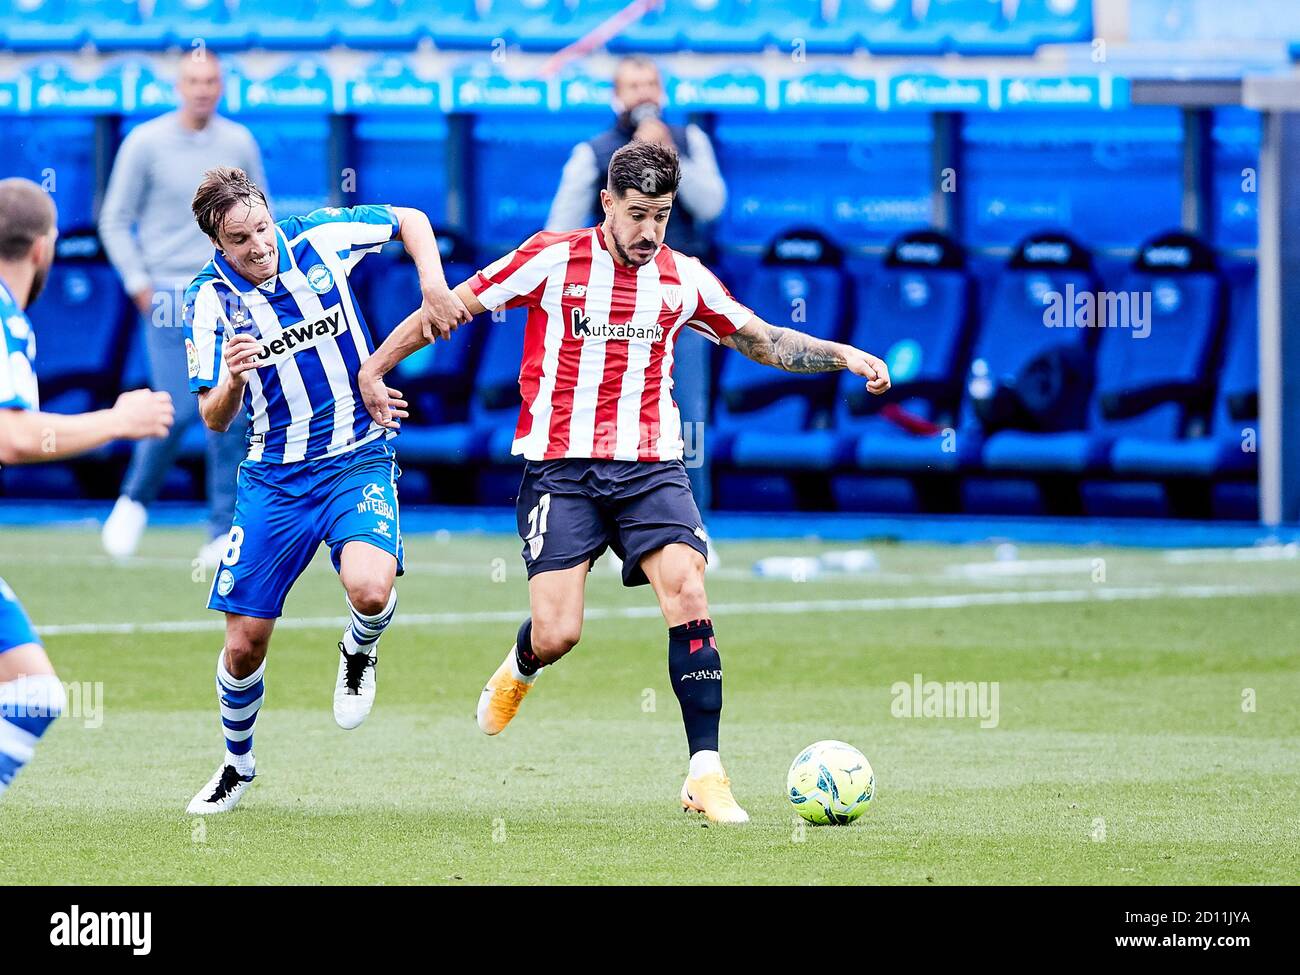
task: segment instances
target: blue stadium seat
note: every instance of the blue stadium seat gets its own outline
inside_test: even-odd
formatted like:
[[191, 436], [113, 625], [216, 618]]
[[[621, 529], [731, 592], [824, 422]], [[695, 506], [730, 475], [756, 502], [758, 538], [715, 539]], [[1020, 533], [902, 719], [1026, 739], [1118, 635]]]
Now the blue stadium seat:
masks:
[[977, 55], [1030, 55], [1042, 44], [1086, 41], [1091, 39], [1091, 0], [1017, 0], [1012, 6], [1003, 6], [1004, 15], [991, 22], [978, 21], [969, 23], [953, 30], [950, 43], [959, 53]]
[[357, 180], [354, 200], [416, 207], [423, 210], [435, 224], [445, 220], [447, 197], [447, 125], [442, 114], [403, 112], [357, 115], [352, 131], [352, 156], [348, 163], [355, 169]]
[[297, 50], [326, 48], [334, 41], [334, 23], [317, 18], [317, 3], [313, 0], [283, 0], [274, 7], [274, 14], [253, 9], [252, 4], [246, 11], [241, 7], [240, 18], [247, 22], [254, 44], [261, 47]]
[[[684, 46], [694, 47], [693, 42], [682, 34], [689, 25], [699, 27], [702, 37], [713, 36], [719, 15], [735, 0], [661, 0], [642, 15], [640, 19], [628, 25], [606, 42], [605, 47], [611, 51], [654, 54], [674, 51]], [[628, 0], [560, 0], [559, 46], [578, 40], [626, 7]], [[702, 39], [700, 50], [706, 44]]]
[[3, 124], [5, 155], [4, 176], [22, 176], [49, 187], [51, 177], [55, 181], [52, 187], [58, 208], [58, 221], [61, 232], [69, 232], [93, 222], [96, 189], [95, 136], [97, 121], [93, 116], [32, 115], [4, 117]]
[[1128, 322], [1108, 321], [1098, 346], [1096, 380], [1084, 429], [1048, 433], [1008, 430], [993, 434], [982, 449], [986, 469], [1081, 477], [1108, 472], [1111, 446], [1121, 437], [1173, 440], [1183, 435], [1185, 422], [1207, 395], [1209, 358], [1222, 321], [1223, 289], [1212, 252], [1201, 241], [1176, 231], [1157, 237], [1143, 247], [1133, 268], [1122, 281], [1119, 294], [1132, 296]]
[[1095, 329], [1049, 329], [1044, 326], [1045, 296], [1089, 293], [1097, 287], [1090, 254], [1069, 237], [1056, 231], [1031, 234], [1018, 243], [1007, 266], [993, 275], [977, 328], [956, 430], [959, 465], [965, 474], [962, 490], [964, 508], [986, 512], [1025, 513], [1038, 501], [1038, 490], [1032, 482], [1017, 483], [1003, 474], [993, 478], [977, 477], [987, 433], [976, 412], [976, 398], [985, 398], [997, 384], [1013, 382], [1029, 363], [1057, 348], [1090, 360], [1095, 343]]
[[[948, 51], [963, 51], [963, 40], [967, 38], [978, 39], [995, 36], [1002, 23], [1002, 0], [930, 0], [925, 16], [918, 24], [918, 29], [927, 34], [933, 32], [941, 35], [943, 48]], [[1013, 51], [1004, 51], [996, 53], [1018, 53]]]
[[[608, 110], [589, 113], [574, 112], [552, 117], [539, 113], [513, 112], [486, 113], [473, 119], [473, 156], [476, 166], [473, 193], [471, 236], [487, 255], [494, 257], [516, 247], [545, 224], [560, 172], [577, 142], [588, 139], [611, 125], [612, 117]], [[521, 166], [519, 160], [527, 160], [529, 165]]]
[[[413, 407], [409, 426], [440, 425], [465, 420], [478, 357], [485, 336], [482, 327], [472, 325], [457, 330], [450, 341], [436, 341], [403, 360], [390, 374], [389, 383], [403, 392]], [[421, 303], [419, 276], [414, 263], [404, 254], [396, 260], [388, 261], [368, 281], [366, 315], [377, 345]], [[467, 245], [451, 232], [440, 230], [438, 235], [445, 275], [451, 284], [464, 280], [474, 272]]]
[[403, 0], [317, 0], [317, 17], [330, 25], [333, 29], [332, 42], [352, 47], [394, 49], [413, 48], [424, 31], [422, 23], [412, 10], [408, 10]]
[[0, 39], [5, 47], [15, 52], [76, 50], [86, 42], [86, 27], [81, 17], [77, 0], [0, 0]]
[[[786, 472], [793, 468], [789, 458], [812, 445], [805, 433], [827, 424], [835, 379], [830, 375], [799, 375], [763, 366], [735, 353], [725, 355], [718, 379], [712, 423], [708, 433], [708, 448], [715, 469], [731, 468], [746, 475], [761, 472]], [[766, 321], [832, 340], [842, 338], [847, 307], [847, 290], [841, 249], [815, 229], [795, 229], [775, 238], [744, 291], [741, 299]], [[793, 484], [780, 489], [784, 473], [762, 475], [768, 491], [782, 497], [793, 494]], [[803, 469], [830, 466], [819, 456], [801, 457]], [[756, 493], [733, 476], [727, 494]]]
[[1113, 446], [1110, 461], [1116, 475], [1155, 479], [1240, 477], [1251, 475], [1257, 468], [1259, 359], [1258, 354], [1258, 285], [1253, 277], [1233, 297], [1221, 367], [1217, 372], [1217, 390], [1209, 429], [1196, 436], [1174, 439], [1133, 436], [1121, 437]]
[[930, 481], [956, 472], [962, 459], [955, 449], [961, 442], [945, 431], [954, 426], [969, 337], [973, 291], [960, 246], [932, 230], [904, 234], [891, 247], [881, 270], [856, 282], [855, 323], [849, 343], [883, 357], [889, 368], [894, 390], [884, 402], [868, 393], [863, 379], [846, 372], [839, 375], [832, 431], [808, 433], [804, 439], [834, 442], [835, 467], [873, 472], [836, 474], [831, 487], [838, 508], [864, 510], [912, 510], [939, 506]]
[[145, 46], [160, 48], [176, 45], [188, 50], [196, 39], [201, 39], [206, 46], [215, 50], [243, 49], [250, 43], [249, 17], [232, 17], [230, 8], [224, 0], [154, 0], [137, 28], [94, 31], [92, 27], [92, 37], [100, 47], [116, 49]]
[[1085, 328], [1049, 328], [1044, 325], [1048, 299], [1055, 294], [1067, 298], [1095, 292], [1097, 284], [1090, 255], [1068, 236], [1053, 231], [1031, 235], [1019, 244], [1006, 269], [995, 279], [972, 354], [961, 411], [959, 438], [970, 462], [977, 460], [983, 449], [986, 432], [977, 414], [976, 401], [996, 384], [1011, 382], [1034, 360], [1056, 347], [1068, 347], [1090, 356], [1095, 344], [1096, 330]]
[[[567, 14], [560, 0], [490, 0], [487, 9], [479, 19], [476, 27], [460, 28], [468, 33], [468, 37], [458, 38], [450, 31], [441, 38], [435, 34], [436, 42], [456, 46], [485, 47], [498, 37], [529, 51], [555, 51], [577, 37], [580, 32], [569, 23], [564, 23]], [[469, 41], [465, 45], [454, 43], [458, 40]]]
[[[845, 16], [842, 6], [838, 9], [819, 0], [794, 0], [788, 3], [777, 0], [742, 0], [741, 8], [756, 8], [756, 24], [764, 32], [766, 41], [775, 45], [786, 53], [801, 49], [809, 53], [850, 53], [859, 45], [859, 38], [854, 28], [858, 22]], [[724, 24], [721, 30], [727, 34], [735, 33], [735, 28]], [[689, 43], [692, 49], [698, 49], [692, 36]]]
[[101, 50], [117, 50], [150, 46], [147, 38], [140, 38], [141, 16], [137, 0], [65, 0], [70, 21], [85, 28], [87, 40]]
[[510, 452], [520, 404], [519, 375], [525, 335], [526, 308], [508, 310], [500, 323], [485, 315], [458, 330], [453, 341], [458, 342], [470, 337], [464, 334], [467, 329], [487, 333], [481, 337], [482, 352], [469, 401], [468, 417], [463, 422], [426, 426], [413, 426], [403, 430], [398, 445], [403, 459], [414, 463], [458, 465], [474, 462], [498, 464], [513, 463]]
[[764, 0], [668, 0], [662, 20], [680, 24], [680, 45], [682, 49], [703, 53], [755, 53], [774, 42], [789, 50], [788, 43], [793, 34], [787, 36], [785, 28], [798, 24], [805, 26], [809, 35], [822, 26], [818, 18], [819, 0], [791, 0], [787, 3]]
[[1015, 11], [1009, 19], [1007, 30], [1013, 34], [1024, 33], [1030, 37], [1035, 46], [1048, 43], [1088, 42], [1093, 38], [1092, 3], [1088, 0], [1019, 0]]
[[[503, 20], [493, 19], [488, 10], [480, 17], [475, 0], [404, 0], [404, 15], [419, 24], [422, 35], [430, 37], [438, 48], [480, 50], [490, 48], [496, 37], [506, 38], [503, 32], [507, 25]], [[553, 0], [542, 0], [542, 4], [549, 4]]]
[[[933, 134], [925, 113], [869, 113], [855, 115], [853, 125], [846, 125], [843, 112], [799, 112], [779, 113], [723, 112], [714, 128], [714, 141], [728, 190], [726, 207], [718, 222], [718, 237], [732, 246], [765, 247], [775, 233], [792, 226], [818, 225], [847, 247], [873, 246], [884, 250], [898, 235], [931, 221], [932, 195], [928, 174]], [[809, 173], [815, 173], [816, 192], [809, 192]]]
[[40, 381], [42, 408], [58, 413], [79, 413], [110, 405], [119, 390], [119, 378], [126, 349], [126, 298], [93, 230], [77, 230], [61, 235], [44, 294], [29, 310], [37, 340], [36, 368]]
[[[608, 43], [610, 49], [616, 51], [658, 53], [677, 50], [690, 50], [703, 53], [761, 50], [764, 42], [763, 31], [752, 19], [748, 22], [738, 14], [742, 0], [663, 0], [662, 6], [652, 9], [640, 20]], [[587, 0], [578, 0], [582, 10]]]
[[946, 38], [945, 26], [936, 19], [936, 4], [932, 3], [923, 19], [914, 18], [911, 0], [842, 0], [839, 22], [846, 27], [852, 26], [855, 30], [859, 44], [874, 54], [887, 55], [937, 54], [942, 52]]
[[292, 214], [304, 214], [328, 204], [335, 186], [329, 175], [330, 117], [318, 112], [293, 112], [263, 113], [247, 112], [239, 120], [251, 130], [262, 152], [274, 215], [279, 219]]

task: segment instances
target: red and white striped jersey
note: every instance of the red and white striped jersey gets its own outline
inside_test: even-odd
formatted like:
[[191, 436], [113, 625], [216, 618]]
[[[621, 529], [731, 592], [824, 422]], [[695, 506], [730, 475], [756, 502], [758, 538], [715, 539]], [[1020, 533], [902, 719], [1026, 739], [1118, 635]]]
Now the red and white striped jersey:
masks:
[[471, 289], [487, 309], [529, 307], [519, 381], [523, 402], [511, 452], [531, 460], [570, 458], [656, 461], [682, 458], [684, 449], [679, 411], [671, 396], [674, 341], [685, 324], [715, 342], [741, 328], [752, 315], [698, 260], [661, 245], [654, 259], [638, 269], [622, 265], [609, 253], [599, 227], [558, 233], [541, 232], [470, 279]]

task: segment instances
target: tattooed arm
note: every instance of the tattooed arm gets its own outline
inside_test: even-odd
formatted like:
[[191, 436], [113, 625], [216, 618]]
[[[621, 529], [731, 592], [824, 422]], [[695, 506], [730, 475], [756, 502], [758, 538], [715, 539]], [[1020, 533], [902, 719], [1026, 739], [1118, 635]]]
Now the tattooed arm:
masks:
[[847, 370], [867, 379], [867, 389], [878, 396], [891, 388], [886, 364], [877, 357], [848, 345], [820, 339], [794, 329], [774, 326], [755, 316], [737, 331], [721, 338], [721, 344], [734, 349], [754, 361], [790, 372], [813, 373]]

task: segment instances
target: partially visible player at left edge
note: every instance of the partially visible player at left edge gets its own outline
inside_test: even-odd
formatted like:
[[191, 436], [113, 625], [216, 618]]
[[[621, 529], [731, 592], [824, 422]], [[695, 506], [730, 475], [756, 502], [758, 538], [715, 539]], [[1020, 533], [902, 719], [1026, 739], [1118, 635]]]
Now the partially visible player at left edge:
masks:
[[[0, 179], [0, 464], [21, 464], [62, 460], [92, 450], [115, 439], [140, 439], [166, 436], [175, 416], [170, 395], [145, 389], [123, 393], [112, 408], [74, 416], [40, 412], [35, 370], [36, 340], [25, 310], [40, 295], [53, 259], [57, 232], [54, 201], [37, 184], [22, 178]], [[17, 773], [32, 757], [36, 743], [66, 705], [66, 694], [36, 633], [12, 589], [0, 577], [0, 796], [4, 793]], [[75, 328], [80, 323], [66, 322], [64, 328]]]

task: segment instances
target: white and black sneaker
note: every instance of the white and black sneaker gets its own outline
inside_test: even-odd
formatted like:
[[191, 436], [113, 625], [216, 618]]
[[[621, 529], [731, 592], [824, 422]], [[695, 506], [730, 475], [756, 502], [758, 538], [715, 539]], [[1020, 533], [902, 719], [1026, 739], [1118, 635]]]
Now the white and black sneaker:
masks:
[[376, 687], [377, 643], [368, 652], [348, 653], [341, 641], [338, 645], [340, 653], [340, 659], [333, 702], [334, 715], [337, 725], [346, 730], [354, 729], [366, 719], [375, 703]]
[[229, 811], [237, 805], [249, 784], [253, 781], [254, 775], [243, 775], [232, 765], [226, 764], [219, 769], [204, 787], [196, 794], [187, 807], [187, 815], [206, 815]]

